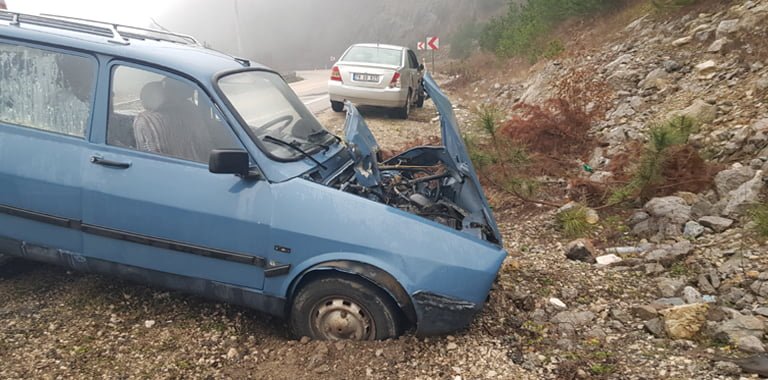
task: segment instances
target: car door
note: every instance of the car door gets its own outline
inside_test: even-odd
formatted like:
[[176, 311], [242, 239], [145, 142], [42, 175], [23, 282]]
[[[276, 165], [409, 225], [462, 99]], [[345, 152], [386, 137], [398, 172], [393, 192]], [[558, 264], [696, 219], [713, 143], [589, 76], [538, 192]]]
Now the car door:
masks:
[[110, 65], [109, 113], [88, 155], [88, 165], [84, 166], [83, 221], [85, 251], [89, 256], [124, 265], [124, 270], [152, 282], [168, 283], [169, 274], [179, 275], [181, 279], [204, 280], [254, 289], [262, 289], [269, 245], [269, 223], [272, 213], [270, 188], [266, 181], [244, 180], [235, 176], [210, 173], [207, 165], [208, 153], [215, 148], [243, 148], [231, 129], [204, 91], [192, 82], [159, 70], [116, 62]]
[[407, 52], [409, 58], [409, 62], [412, 69], [411, 85], [414, 91], [422, 91], [421, 81], [422, 77], [422, 71], [419, 67], [420, 65], [416, 54], [412, 50], [408, 49]]
[[0, 39], [0, 252], [27, 256], [34, 259], [58, 263], [66, 258], [62, 253], [82, 253], [82, 235], [78, 227], [81, 219], [81, 169], [91, 117], [98, 63], [95, 57], [80, 53]]

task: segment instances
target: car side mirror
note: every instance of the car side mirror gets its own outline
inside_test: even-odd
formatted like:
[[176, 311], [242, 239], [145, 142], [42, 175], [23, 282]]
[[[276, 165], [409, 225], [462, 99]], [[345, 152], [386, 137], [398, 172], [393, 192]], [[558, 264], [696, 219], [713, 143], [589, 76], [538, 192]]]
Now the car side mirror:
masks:
[[423, 71], [425, 68], [424, 64], [422, 63], [420, 63], [418, 67], [419, 71]]
[[215, 149], [211, 151], [209, 159], [209, 170], [211, 173], [224, 174], [234, 174], [243, 177], [248, 177], [250, 173], [250, 159], [248, 154], [246, 151], [237, 149]]

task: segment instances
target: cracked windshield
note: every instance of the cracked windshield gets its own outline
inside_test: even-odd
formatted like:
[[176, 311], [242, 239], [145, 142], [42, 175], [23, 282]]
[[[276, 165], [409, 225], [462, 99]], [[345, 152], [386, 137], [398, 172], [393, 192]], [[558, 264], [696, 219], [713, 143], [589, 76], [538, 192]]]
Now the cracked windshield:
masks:
[[307, 151], [323, 148], [334, 139], [330, 132], [326, 131], [298, 98], [277, 74], [260, 71], [249, 71], [225, 76], [218, 81], [219, 87], [248, 127], [251, 135], [258, 144], [262, 144], [271, 155], [284, 159], [299, 158], [301, 153], [291, 146]]

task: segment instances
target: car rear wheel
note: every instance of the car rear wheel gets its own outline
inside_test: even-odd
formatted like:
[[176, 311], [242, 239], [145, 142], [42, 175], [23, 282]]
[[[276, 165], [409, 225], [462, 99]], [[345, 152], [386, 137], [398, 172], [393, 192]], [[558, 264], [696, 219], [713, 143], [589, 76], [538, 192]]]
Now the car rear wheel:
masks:
[[412, 92], [409, 90], [406, 101], [404, 106], [397, 109], [396, 112], [396, 116], [401, 119], [408, 119], [410, 113], [412, 101]]
[[424, 105], [426, 95], [425, 94], [423, 88], [421, 91], [420, 89], [418, 96], [416, 100], [416, 107], [418, 108], [422, 108]]
[[387, 294], [378, 288], [365, 282], [347, 277], [325, 277], [311, 282], [301, 288], [293, 301], [290, 319], [292, 330], [297, 337], [307, 336], [313, 339], [322, 340], [379, 340], [398, 336], [400, 330], [398, 309]]
[[331, 107], [334, 112], [342, 112], [344, 109], [344, 103], [337, 101], [331, 101]]

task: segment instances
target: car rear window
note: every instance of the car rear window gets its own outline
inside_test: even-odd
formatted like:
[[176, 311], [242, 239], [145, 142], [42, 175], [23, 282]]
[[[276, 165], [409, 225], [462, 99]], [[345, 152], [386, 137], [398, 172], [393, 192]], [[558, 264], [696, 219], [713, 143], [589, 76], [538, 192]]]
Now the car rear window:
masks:
[[95, 87], [96, 67], [95, 59], [25, 46], [0, 43], [0, 122], [84, 138], [91, 112], [91, 106]]
[[395, 66], [400, 66], [402, 63], [402, 50], [368, 46], [354, 46], [346, 53], [341, 61], [392, 65]]

